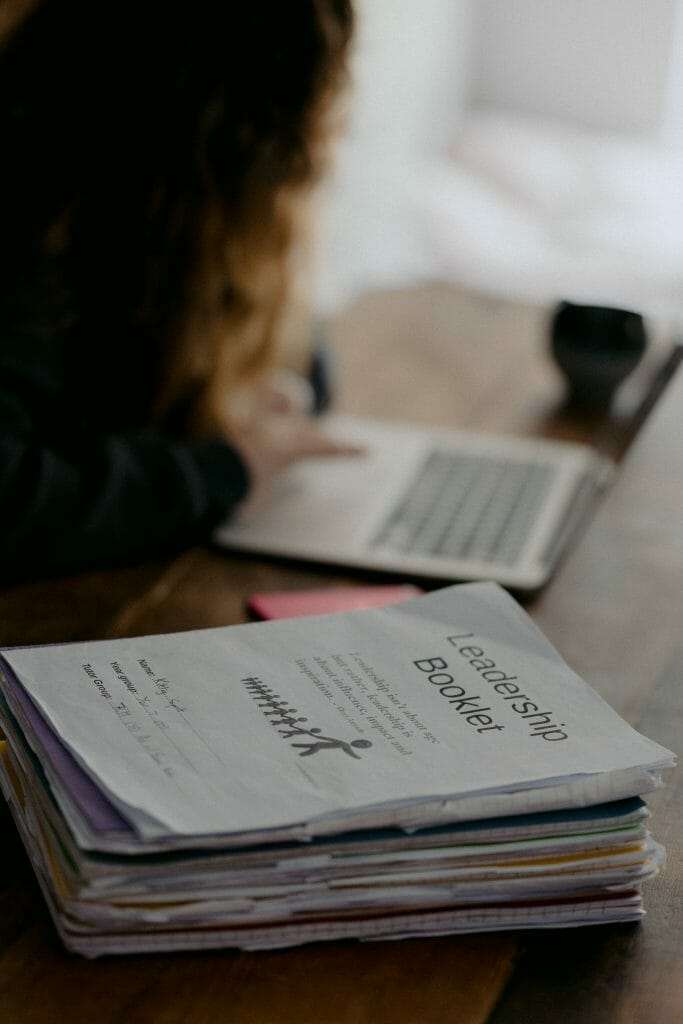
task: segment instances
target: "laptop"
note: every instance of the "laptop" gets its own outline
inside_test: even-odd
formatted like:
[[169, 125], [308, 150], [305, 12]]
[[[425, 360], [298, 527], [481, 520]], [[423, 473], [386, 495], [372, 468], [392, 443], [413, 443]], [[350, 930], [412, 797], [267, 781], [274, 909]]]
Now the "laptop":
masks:
[[363, 455], [307, 459], [295, 464], [270, 482], [268, 486], [214, 533], [217, 545], [235, 550], [440, 581], [495, 580], [512, 590], [533, 591], [545, 584], [614, 471], [612, 463], [585, 445], [555, 441], [497, 436], [329, 414], [323, 419], [330, 433], [365, 446]]

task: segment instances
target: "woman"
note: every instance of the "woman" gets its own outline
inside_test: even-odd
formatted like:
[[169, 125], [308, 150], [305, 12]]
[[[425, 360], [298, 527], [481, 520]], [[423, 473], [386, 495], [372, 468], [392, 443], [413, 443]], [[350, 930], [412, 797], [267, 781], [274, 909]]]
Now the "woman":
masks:
[[[321, 170], [332, 102], [343, 76], [352, 23], [350, 0], [45, 0], [19, 5], [28, 10], [6, 34], [0, 55], [0, 431], [0, 562], [5, 579], [33, 576], [161, 556], [208, 534], [255, 485], [298, 457], [344, 450], [320, 433], [312, 420], [253, 387], [272, 360], [285, 311], [306, 195]], [[5, 26], [17, 4], [0, 1]]]

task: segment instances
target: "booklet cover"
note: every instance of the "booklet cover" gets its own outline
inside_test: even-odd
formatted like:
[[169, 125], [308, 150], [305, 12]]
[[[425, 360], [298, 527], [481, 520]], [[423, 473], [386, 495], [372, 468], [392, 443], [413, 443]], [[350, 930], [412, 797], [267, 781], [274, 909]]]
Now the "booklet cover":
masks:
[[[673, 766], [674, 754], [634, 731], [565, 663], [516, 602], [496, 584], [452, 586], [387, 608], [153, 636], [5, 651], [3, 690], [11, 712], [20, 719], [28, 743], [45, 750], [31, 721], [31, 704], [81, 771], [143, 842], [161, 840], [182, 845], [191, 838], [219, 836], [224, 844], [253, 842], [265, 836], [320, 835], [350, 828], [397, 825], [405, 828], [602, 803], [645, 793], [658, 785], [660, 769]], [[73, 800], [75, 786], [62, 780]]]

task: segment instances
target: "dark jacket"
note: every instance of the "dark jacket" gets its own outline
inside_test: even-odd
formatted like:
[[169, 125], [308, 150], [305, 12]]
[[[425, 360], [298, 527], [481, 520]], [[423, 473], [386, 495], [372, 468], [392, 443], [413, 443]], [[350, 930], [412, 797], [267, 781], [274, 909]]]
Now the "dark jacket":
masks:
[[[238, 453], [220, 441], [187, 441], [148, 427], [126, 407], [130, 398], [123, 389], [119, 397], [118, 427], [110, 429], [106, 416], [97, 418], [99, 385], [110, 384], [108, 367], [91, 368], [86, 379], [71, 367], [63, 345], [51, 338], [0, 338], [0, 577], [4, 582], [164, 557], [210, 534], [212, 528], [230, 512], [247, 491], [247, 473]], [[111, 405], [111, 386], [101, 388]], [[125, 368], [131, 381], [135, 378], [134, 368]]]

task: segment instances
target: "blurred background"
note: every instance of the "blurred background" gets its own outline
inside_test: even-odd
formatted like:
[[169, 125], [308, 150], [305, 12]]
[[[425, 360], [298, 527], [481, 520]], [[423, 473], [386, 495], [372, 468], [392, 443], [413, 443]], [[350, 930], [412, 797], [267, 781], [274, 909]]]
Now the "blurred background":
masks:
[[559, 300], [620, 306], [665, 316], [683, 314], [683, 0], [357, 0], [358, 32], [347, 126], [339, 145], [335, 174], [326, 187], [317, 304], [323, 312], [335, 312], [365, 292], [428, 281], [444, 281], [500, 297], [546, 305]]

